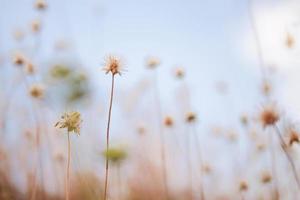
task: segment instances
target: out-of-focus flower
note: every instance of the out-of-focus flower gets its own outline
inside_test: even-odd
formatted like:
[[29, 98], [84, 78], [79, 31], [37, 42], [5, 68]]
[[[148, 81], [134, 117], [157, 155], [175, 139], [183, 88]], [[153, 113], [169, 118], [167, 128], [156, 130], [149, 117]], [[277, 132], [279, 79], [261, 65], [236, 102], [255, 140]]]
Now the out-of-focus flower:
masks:
[[18, 52], [19, 53], [15, 53], [13, 56], [13, 63], [18, 66], [20, 66], [24, 65], [25, 61], [26, 63], [26, 58], [22, 53]]
[[239, 189], [242, 193], [243, 192], [248, 190], [248, 183], [245, 181], [240, 181], [239, 185]]
[[185, 117], [186, 121], [186, 122], [191, 123], [195, 122], [196, 120], [196, 114], [193, 112], [188, 112], [186, 115], [186, 119]]
[[266, 80], [264, 82], [263, 80], [262, 87], [262, 91], [263, 95], [268, 96], [270, 95], [272, 90], [272, 86], [270, 82]]
[[41, 23], [39, 19], [36, 19], [32, 21], [31, 24], [31, 28], [32, 32], [36, 33], [40, 31], [41, 27]]
[[16, 29], [13, 33], [13, 38], [17, 41], [22, 41], [24, 38], [24, 32], [22, 30], [18, 29]]
[[270, 173], [268, 172], [263, 172], [261, 175], [261, 182], [264, 184], [270, 183], [272, 181], [272, 177]]
[[126, 151], [122, 148], [111, 148], [107, 149], [107, 150], [103, 152], [103, 156], [106, 157], [106, 158], [114, 163], [120, 163], [124, 160], [126, 159], [127, 155]]
[[38, 10], [45, 10], [47, 8], [47, 4], [45, 0], [36, 0], [35, 4], [35, 8]]
[[175, 71], [175, 77], [179, 79], [180, 79], [184, 78], [185, 74], [184, 70], [181, 68], [176, 68]]
[[170, 116], [166, 116], [164, 120], [164, 125], [167, 127], [172, 127], [174, 123], [174, 121], [172, 117]]
[[155, 68], [161, 63], [159, 59], [155, 57], [150, 57], [146, 59], [146, 66], [151, 69]]
[[292, 48], [294, 47], [295, 43], [295, 38], [293, 36], [293, 34], [292, 36], [289, 32], [286, 37], [286, 41], [285, 42], [287, 47], [291, 49]]
[[29, 90], [30, 94], [33, 98], [39, 98], [39, 99], [43, 97], [44, 95], [44, 90], [45, 90], [43, 85], [39, 84], [33, 84], [30, 88]]
[[27, 61], [25, 64], [25, 72], [30, 75], [34, 74], [35, 70], [34, 64], [31, 62]]
[[51, 69], [50, 73], [53, 78], [64, 78], [68, 76], [71, 72], [70, 68], [63, 65], [56, 65]]
[[264, 107], [260, 114], [260, 121], [263, 126], [264, 127], [271, 126], [275, 125], [278, 121], [280, 117], [279, 118], [279, 114], [276, 109], [274, 105], [266, 105], [268, 106], [264, 106]]

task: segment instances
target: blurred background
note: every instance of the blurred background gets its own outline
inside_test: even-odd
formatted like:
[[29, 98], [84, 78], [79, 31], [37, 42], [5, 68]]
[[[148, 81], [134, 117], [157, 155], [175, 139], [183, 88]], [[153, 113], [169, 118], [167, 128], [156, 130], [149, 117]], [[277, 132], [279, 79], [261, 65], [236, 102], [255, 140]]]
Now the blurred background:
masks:
[[[79, 111], [82, 119], [80, 136], [71, 133], [71, 199], [102, 199], [105, 168], [106, 127], [111, 85], [111, 74], [104, 75], [105, 58], [109, 55], [115, 55], [122, 60], [122, 75], [115, 77], [114, 99], [112, 113], [110, 143], [114, 150], [111, 156], [108, 195], [110, 199], [120, 200], [201, 199], [296, 199], [300, 197], [299, 186], [286, 154], [291, 156], [297, 172], [300, 167], [297, 142], [300, 105], [300, 67], [298, 38], [300, 33], [300, 2], [295, 0], [190, 0], [186, 1], [134, 0], [121, 1], [81, 0], [0, 0], [0, 117], [1, 123], [0, 156], [0, 199], [64, 199], [67, 149], [67, 131], [54, 126], [64, 112]], [[265, 127], [260, 116], [267, 104], [274, 106], [280, 117], [275, 127]], [[275, 133], [278, 129], [289, 146], [287, 150]], [[158, 61], [154, 69], [149, 66], [150, 61]]]

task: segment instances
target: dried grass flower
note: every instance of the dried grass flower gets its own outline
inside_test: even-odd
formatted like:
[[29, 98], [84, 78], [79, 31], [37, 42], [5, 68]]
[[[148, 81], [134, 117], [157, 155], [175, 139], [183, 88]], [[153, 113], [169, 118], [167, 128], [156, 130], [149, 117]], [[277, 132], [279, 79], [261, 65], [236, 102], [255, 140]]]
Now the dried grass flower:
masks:
[[211, 165], [207, 164], [209, 163], [204, 163], [201, 168], [204, 173], [206, 174], [210, 174], [212, 172], [212, 168]]
[[35, 8], [38, 10], [45, 10], [47, 8], [47, 4], [45, 0], [36, 0], [35, 4]]
[[263, 142], [256, 142], [256, 149], [260, 152], [264, 151], [266, 148], [266, 144]]
[[159, 59], [155, 57], [148, 57], [146, 60], [146, 66], [151, 69], [155, 68], [159, 65], [160, 65], [161, 62], [160, 59]]
[[113, 76], [117, 74], [121, 75], [122, 67], [121, 59], [115, 56], [109, 55], [111, 56], [106, 57], [105, 62], [104, 71], [105, 69], [106, 74], [111, 73]]
[[53, 78], [60, 79], [68, 77], [71, 73], [71, 69], [69, 67], [62, 65], [55, 65], [51, 68], [50, 73]]
[[262, 89], [261, 87], [263, 95], [268, 96], [271, 94], [272, 90], [272, 86], [270, 82], [266, 80], [264, 81], [263, 81], [262, 85]]
[[41, 21], [38, 19], [36, 19], [32, 21], [31, 24], [31, 28], [32, 32], [36, 33], [40, 31], [41, 27]]
[[174, 121], [172, 117], [170, 116], [166, 116], [164, 119], [164, 125], [167, 127], [172, 127], [174, 125]]
[[260, 114], [260, 121], [263, 126], [263, 127], [272, 126], [274, 125], [279, 121], [280, 117], [278, 112], [273, 104], [269, 105], [267, 105], [263, 107], [263, 109]]
[[35, 72], [35, 67], [33, 63], [29, 61], [28, 60], [25, 64], [25, 72], [30, 75], [34, 74]]
[[59, 163], [64, 163], [66, 159], [65, 160], [65, 156], [61, 153], [56, 153], [54, 156], [54, 160]]
[[287, 33], [286, 39], [285, 43], [287, 47], [291, 49], [292, 48], [293, 48], [295, 44], [295, 40], [294, 36], [289, 33]]
[[37, 98], [39, 99], [43, 97], [44, 95], [44, 93], [45, 89], [43, 85], [39, 84], [33, 84], [30, 88], [29, 90], [30, 94], [33, 98]]
[[139, 125], [137, 128], [137, 133], [140, 135], [144, 135], [146, 133], [146, 129], [145, 125]]
[[26, 57], [24, 56], [25, 55], [19, 52], [18, 52], [14, 54], [13, 57], [13, 63], [18, 66], [20, 66], [24, 65], [26, 61]]
[[184, 78], [185, 74], [184, 70], [181, 68], [176, 68], [175, 71], [175, 77], [179, 79], [180, 79]]
[[18, 29], [16, 29], [13, 33], [13, 38], [17, 41], [22, 41], [24, 38], [24, 32], [22, 30]]
[[299, 132], [294, 128], [289, 128], [288, 133], [288, 145], [291, 146], [295, 143], [299, 144], [300, 143]]
[[196, 117], [197, 118], [195, 113], [193, 112], [189, 112], [186, 114], [186, 118], [185, 119], [187, 123], [192, 123], [196, 121]]
[[239, 186], [239, 190], [242, 192], [247, 191], [249, 187], [247, 182], [243, 180], [244, 181], [240, 181]]
[[246, 114], [242, 114], [240, 117], [240, 121], [243, 126], [247, 126], [249, 122], [248, 116]]
[[67, 128], [68, 132], [73, 132], [77, 134], [78, 135], [80, 135], [80, 126], [82, 121], [81, 119], [81, 115], [80, 113], [76, 111], [74, 111], [65, 113], [61, 116], [61, 120], [56, 123], [55, 126], [55, 127], [62, 128]]
[[264, 184], [270, 183], [272, 181], [272, 177], [270, 173], [266, 171], [262, 173], [261, 176], [261, 182]]
[[115, 147], [115, 148], [112, 147], [108, 149], [103, 152], [103, 156], [105, 157], [112, 162], [118, 164], [120, 163], [127, 158], [127, 153], [124, 148], [120, 148], [119, 146], [119, 148]]

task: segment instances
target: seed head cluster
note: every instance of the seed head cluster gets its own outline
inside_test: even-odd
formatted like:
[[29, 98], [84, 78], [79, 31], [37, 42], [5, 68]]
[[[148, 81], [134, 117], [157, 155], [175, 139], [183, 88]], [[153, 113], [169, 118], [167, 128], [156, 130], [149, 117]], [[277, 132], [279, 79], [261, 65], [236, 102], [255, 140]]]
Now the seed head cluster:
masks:
[[146, 62], [146, 66], [151, 69], [153, 69], [157, 67], [161, 63], [159, 59], [155, 57], [151, 57], [147, 58]]
[[261, 123], [263, 126], [264, 127], [271, 126], [275, 125], [278, 121], [280, 117], [279, 118], [279, 114], [276, 110], [274, 106], [265, 106], [260, 114], [260, 119]]
[[105, 64], [104, 69], [106, 73], [106, 74], [111, 73], [113, 76], [117, 74], [121, 75], [121, 62], [120, 58], [118, 58], [115, 56], [108, 56], [105, 61]]
[[30, 91], [30, 95], [34, 98], [41, 99], [44, 95], [44, 86], [40, 84], [33, 84], [30, 88], [29, 93]]
[[80, 135], [80, 126], [82, 121], [81, 119], [81, 115], [80, 113], [76, 111], [74, 111], [66, 113], [61, 116], [61, 120], [56, 123], [55, 126], [56, 127], [63, 129], [63, 128], [67, 128], [68, 132], [73, 132], [77, 134], [78, 135]]
[[196, 120], [196, 114], [193, 112], [188, 112], [186, 115], [186, 120], [185, 118], [186, 122], [191, 123], [195, 122]]
[[170, 116], [166, 116], [164, 120], [164, 125], [167, 127], [172, 127], [174, 123], [174, 121], [172, 117]]

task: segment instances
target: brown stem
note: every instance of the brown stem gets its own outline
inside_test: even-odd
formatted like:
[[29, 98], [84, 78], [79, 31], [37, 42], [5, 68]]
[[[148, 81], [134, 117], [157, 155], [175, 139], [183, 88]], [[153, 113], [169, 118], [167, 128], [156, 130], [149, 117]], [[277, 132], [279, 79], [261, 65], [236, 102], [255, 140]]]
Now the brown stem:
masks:
[[70, 147], [71, 149], [70, 145], [71, 147], [70, 142], [70, 134], [68, 131], [68, 151], [67, 166], [67, 171], [66, 186], [66, 200], [69, 200], [69, 195], [70, 189], [69, 185], [70, 183], [69, 179], [70, 181], [70, 150], [71, 152]]
[[157, 76], [156, 72], [155, 70], [154, 78], [155, 94], [155, 98], [157, 107], [159, 123], [159, 127], [160, 145], [162, 166], [163, 184], [164, 189], [165, 193], [166, 199], [169, 199], [169, 193], [167, 179], [166, 159], [165, 139], [164, 137], [162, 123], [161, 125], [162, 119], [162, 111], [160, 102], [160, 98], [159, 94]]
[[[107, 123], [106, 140], [106, 152], [108, 151], [109, 147], [109, 139], [110, 127], [111, 115], [113, 99], [114, 89], [114, 80], [115, 76], [113, 73], [112, 77], [111, 88], [110, 100], [109, 107], [108, 119]], [[107, 198], [107, 194], [108, 178], [109, 163], [108, 156], [106, 156], [106, 160], [105, 177], [105, 181], [104, 196], [104, 200], [108, 199]]]
[[256, 44], [256, 49], [258, 54], [259, 64], [262, 75], [262, 78], [264, 82], [266, 79], [266, 74], [264, 66], [263, 52], [262, 51], [261, 44], [259, 36], [259, 33], [257, 27], [253, 10], [253, 4], [252, 0], [249, 0], [248, 5], [248, 10], [249, 12], [251, 25], [254, 33], [254, 37]]
[[188, 134], [186, 138], [186, 143], [187, 141], [186, 147], [187, 151], [186, 152], [186, 156], [187, 160], [186, 161], [188, 173], [188, 183], [190, 188], [190, 192], [189, 194], [191, 199], [193, 199], [193, 182], [192, 171], [192, 167], [191, 152], [189, 151], [191, 151], [190, 147], [191, 149], [190, 140], [190, 135], [187, 130], [187, 134]]
[[292, 158], [287, 150], [288, 147], [284, 141], [284, 140], [277, 125], [274, 125], [274, 127], [276, 131], [275, 131], [280, 141], [281, 147], [292, 168], [293, 174], [295, 179], [297, 183], [298, 188], [300, 189], [300, 183], [296, 168], [295, 164]]
[[275, 193], [274, 195], [272, 190], [272, 193], [271, 193], [274, 199], [276, 199], [276, 198], [279, 194], [278, 183], [276, 169], [276, 156], [274, 146], [273, 136], [271, 132], [269, 132], [269, 140], [271, 143], [271, 145], [269, 149], [270, 150], [271, 158], [271, 165], [272, 175], [274, 178], [274, 184], [273, 189]]
[[117, 177], [118, 181], [119, 193], [119, 200], [123, 199], [122, 198], [122, 189], [121, 174], [121, 167], [119, 162], [117, 165]]
[[200, 183], [201, 181], [200, 190], [201, 200], [205, 200], [204, 188], [203, 173], [202, 174], [203, 167], [203, 163], [201, 150], [201, 146], [199, 140], [198, 134], [195, 126], [197, 125], [192, 125], [193, 127], [193, 131], [194, 139], [196, 147], [197, 152], [197, 156], [199, 160], [200, 168], [200, 180], [201, 178]]

